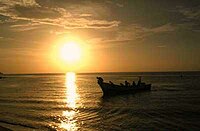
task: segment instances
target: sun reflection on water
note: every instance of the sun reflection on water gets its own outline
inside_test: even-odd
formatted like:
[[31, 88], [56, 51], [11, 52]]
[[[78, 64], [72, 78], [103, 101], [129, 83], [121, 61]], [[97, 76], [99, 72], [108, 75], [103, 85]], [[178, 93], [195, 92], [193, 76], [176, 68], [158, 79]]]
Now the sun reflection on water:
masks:
[[66, 75], [65, 85], [66, 89], [66, 103], [68, 108], [71, 108], [71, 110], [69, 110], [63, 111], [63, 117], [67, 118], [65, 119], [61, 122], [61, 123], [60, 127], [68, 131], [73, 131], [77, 129], [76, 122], [76, 120], [74, 118], [77, 112], [76, 109], [76, 102], [77, 98], [76, 87], [77, 89], [76, 82], [76, 74], [73, 72], [68, 72]]
[[76, 76], [74, 72], [68, 72], [66, 75], [66, 79], [65, 83], [66, 89], [67, 90], [66, 93], [67, 106], [70, 108], [76, 108], [76, 101], [77, 95], [76, 90], [77, 86], [76, 88], [76, 82], [75, 84], [76, 80]]

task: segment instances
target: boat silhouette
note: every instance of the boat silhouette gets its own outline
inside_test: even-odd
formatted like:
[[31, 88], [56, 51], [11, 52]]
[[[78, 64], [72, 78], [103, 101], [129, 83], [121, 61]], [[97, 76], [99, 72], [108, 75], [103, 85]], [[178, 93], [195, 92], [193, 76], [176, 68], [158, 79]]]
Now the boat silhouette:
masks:
[[110, 96], [124, 94], [133, 94], [137, 92], [146, 91], [150, 91], [151, 89], [151, 84], [147, 84], [143, 82], [141, 82], [141, 77], [140, 80], [139, 80], [137, 85], [129, 85], [131, 84], [122, 85], [124, 84], [118, 85], [111, 82], [109, 83], [104, 82], [103, 78], [99, 77], [97, 77], [97, 82], [101, 89], [102, 89], [103, 95], [104, 96]]

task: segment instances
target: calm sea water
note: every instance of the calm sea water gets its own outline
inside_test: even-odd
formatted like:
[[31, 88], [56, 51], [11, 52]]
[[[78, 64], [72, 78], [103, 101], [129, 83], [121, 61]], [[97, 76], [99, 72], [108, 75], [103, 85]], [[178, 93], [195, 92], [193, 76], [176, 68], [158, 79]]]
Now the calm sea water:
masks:
[[[47, 75], [49, 74], [25, 75], [10, 75], [3, 79], [0, 79], [0, 126], [15, 130], [73, 130], [153, 130], [200, 130], [200, 72], [187, 72], [181, 73], [177, 72], [178, 73], [128, 73], [86, 74], [72, 74], [74, 73]], [[152, 83], [152, 91], [138, 93], [131, 95], [125, 95], [106, 98], [102, 98], [102, 92], [96, 82], [96, 76], [102, 76], [105, 81], [111, 81], [115, 83], [119, 83], [127, 80], [130, 82], [138, 79], [137, 76], [142, 76], [143, 82]], [[182, 74], [183, 77], [179, 76]]]

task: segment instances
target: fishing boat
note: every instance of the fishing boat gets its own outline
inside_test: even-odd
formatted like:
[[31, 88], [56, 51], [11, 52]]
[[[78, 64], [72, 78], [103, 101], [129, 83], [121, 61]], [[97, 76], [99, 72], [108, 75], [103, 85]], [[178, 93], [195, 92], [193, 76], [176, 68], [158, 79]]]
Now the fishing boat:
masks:
[[103, 92], [103, 96], [109, 96], [123, 94], [132, 94], [136, 92], [146, 91], [150, 91], [151, 89], [151, 84], [146, 84], [143, 82], [141, 82], [141, 78], [140, 78], [138, 83], [140, 84], [134, 85], [118, 85], [111, 82], [109, 83], [104, 82], [103, 78], [99, 77], [97, 77], [97, 82], [99, 85]]

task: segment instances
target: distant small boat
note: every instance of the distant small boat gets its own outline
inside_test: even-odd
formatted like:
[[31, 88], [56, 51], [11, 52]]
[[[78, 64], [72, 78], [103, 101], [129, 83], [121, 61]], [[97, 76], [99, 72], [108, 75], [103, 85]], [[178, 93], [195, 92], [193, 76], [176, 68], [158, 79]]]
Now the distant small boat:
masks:
[[117, 84], [103, 82], [103, 79], [101, 77], [97, 77], [98, 82], [97, 82], [101, 88], [103, 92], [103, 96], [110, 96], [124, 94], [134, 94], [135, 92], [146, 91], [150, 91], [151, 89], [151, 84], [140, 83], [139, 85], [134, 85], [136, 86], [130, 85], [115, 85]]

